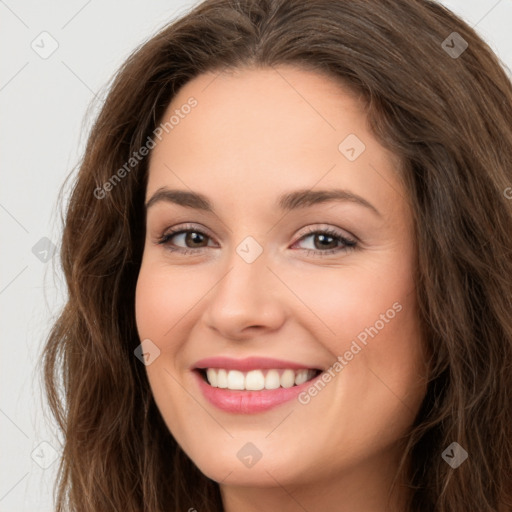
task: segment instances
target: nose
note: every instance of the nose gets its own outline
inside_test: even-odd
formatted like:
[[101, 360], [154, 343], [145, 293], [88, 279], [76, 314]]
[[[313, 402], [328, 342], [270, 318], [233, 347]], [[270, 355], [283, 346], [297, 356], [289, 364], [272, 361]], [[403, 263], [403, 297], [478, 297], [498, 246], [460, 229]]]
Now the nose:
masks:
[[226, 339], [241, 340], [249, 338], [279, 329], [286, 317], [285, 292], [283, 285], [272, 271], [268, 267], [270, 263], [265, 255], [265, 250], [253, 263], [248, 263], [234, 251], [227, 263], [227, 269], [218, 283], [210, 292], [208, 304], [204, 311], [203, 319], [208, 328], [215, 330], [218, 335]]

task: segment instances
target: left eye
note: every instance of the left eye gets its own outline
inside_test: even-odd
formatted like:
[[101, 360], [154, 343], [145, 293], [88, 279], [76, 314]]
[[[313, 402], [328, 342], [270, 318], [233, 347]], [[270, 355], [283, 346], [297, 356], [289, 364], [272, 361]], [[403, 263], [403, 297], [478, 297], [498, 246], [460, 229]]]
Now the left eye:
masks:
[[[357, 247], [357, 242], [344, 236], [336, 231], [325, 229], [311, 232], [302, 237], [299, 241], [311, 238], [313, 241], [313, 248], [306, 248], [307, 252], [314, 251], [318, 251], [329, 254], [340, 251], [351, 249]], [[341, 247], [338, 245], [341, 241]]]

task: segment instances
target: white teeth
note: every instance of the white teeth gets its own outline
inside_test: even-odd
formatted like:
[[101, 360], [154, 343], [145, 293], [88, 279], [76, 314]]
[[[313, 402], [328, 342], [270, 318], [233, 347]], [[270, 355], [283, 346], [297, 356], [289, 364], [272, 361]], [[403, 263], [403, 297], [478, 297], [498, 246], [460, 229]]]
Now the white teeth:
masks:
[[241, 390], [245, 389], [245, 378], [243, 373], [239, 371], [235, 370], [230, 370], [227, 376], [227, 385], [228, 389], [237, 390]]
[[214, 387], [218, 387], [218, 382], [217, 373], [214, 369], [210, 368], [208, 368], [207, 371], [207, 378], [209, 383]]
[[273, 369], [268, 371], [266, 376], [265, 377], [265, 389], [276, 389], [280, 387], [280, 379], [279, 372]]
[[281, 376], [280, 383], [281, 381], [281, 386], [284, 388], [289, 388], [293, 386], [294, 384], [295, 378], [295, 374], [293, 370], [289, 369], [286, 369]]
[[[226, 370], [220, 368], [217, 372], [217, 387], [222, 388], [227, 388], [228, 386], [227, 374]], [[214, 372], [216, 371], [213, 369], [209, 369]]]
[[264, 370], [252, 370], [246, 373], [236, 370], [232, 370], [208, 368], [206, 371], [207, 380], [212, 387], [226, 388], [233, 390], [249, 390], [253, 391], [265, 389], [289, 388], [295, 385], [300, 385], [311, 379], [316, 374], [315, 370], [302, 369], [298, 370], [286, 369], [281, 371], [276, 369]]
[[308, 370], [299, 370], [295, 375], [295, 385], [299, 385], [302, 384], [308, 380]]
[[245, 390], [259, 390], [264, 389], [265, 385], [265, 378], [262, 372], [258, 370], [254, 370], [247, 373], [245, 377]]

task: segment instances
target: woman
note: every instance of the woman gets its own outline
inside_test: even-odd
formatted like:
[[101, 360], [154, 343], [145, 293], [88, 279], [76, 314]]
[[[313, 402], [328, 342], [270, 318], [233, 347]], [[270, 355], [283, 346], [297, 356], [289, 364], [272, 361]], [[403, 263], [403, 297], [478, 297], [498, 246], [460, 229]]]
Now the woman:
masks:
[[[134, 53], [119, 72], [92, 132], [67, 210], [61, 254], [69, 292], [68, 302], [53, 328], [43, 354], [48, 400], [65, 436], [56, 510], [68, 510], [233, 511], [504, 511], [512, 508], [512, 301], [512, 201], [512, 86], [496, 56], [469, 26], [439, 4], [424, 0], [345, 1], [209, 0], [168, 26]], [[65, 396], [58, 396], [61, 376]]]

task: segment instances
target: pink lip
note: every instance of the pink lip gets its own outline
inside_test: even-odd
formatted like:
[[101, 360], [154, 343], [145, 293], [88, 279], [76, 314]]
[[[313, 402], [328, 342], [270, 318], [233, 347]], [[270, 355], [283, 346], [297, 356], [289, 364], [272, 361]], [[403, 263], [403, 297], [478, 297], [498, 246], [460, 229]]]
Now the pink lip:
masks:
[[213, 405], [222, 410], [230, 413], [247, 414], [252, 414], [266, 411], [278, 406], [295, 398], [313, 384], [317, 379], [321, 378], [322, 374], [302, 384], [288, 388], [279, 388], [271, 390], [247, 391], [212, 387], [205, 381], [198, 370], [192, 372], [197, 380], [200, 389], [206, 399]]
[[320, 368], [284, 360], [260, 357], [250, 357], [243, 359], [236, 359], [220, 356], [202, 359], [193, 364], [191, 369], [221, 368], [231, 370], [248, 371], [256, 369], [320, 369]]

